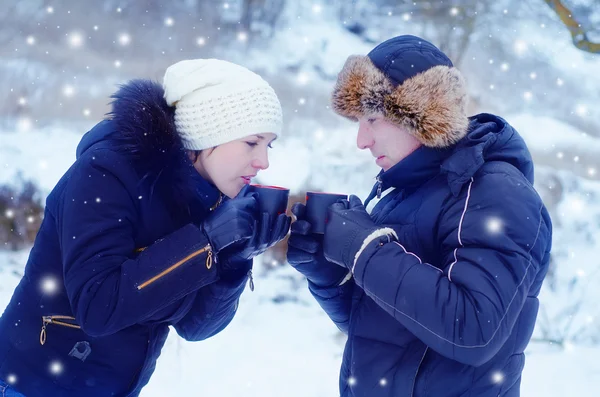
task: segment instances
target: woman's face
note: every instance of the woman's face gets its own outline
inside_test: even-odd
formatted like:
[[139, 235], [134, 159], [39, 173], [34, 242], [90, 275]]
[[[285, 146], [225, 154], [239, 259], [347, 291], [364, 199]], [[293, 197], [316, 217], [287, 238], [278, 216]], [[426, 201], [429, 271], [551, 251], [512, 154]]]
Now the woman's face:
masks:
[[245, 184], [250, 184], [251, 180], [261, 170], [267, 169], [269, 165], [268, 158], [268, 150], [277, 136], [273, 133], [258, 133], [208, 149], [202, 150], [194, 163], [196, 170], [207, 180], [215, 185], [222, 193], [231, 198], [235, 197]]

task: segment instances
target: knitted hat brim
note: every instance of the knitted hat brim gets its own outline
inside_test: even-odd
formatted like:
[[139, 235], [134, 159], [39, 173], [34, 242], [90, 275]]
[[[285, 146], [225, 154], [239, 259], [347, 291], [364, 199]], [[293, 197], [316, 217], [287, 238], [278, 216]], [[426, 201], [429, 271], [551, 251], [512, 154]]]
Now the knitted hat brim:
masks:
[[469, 122], [466, 114], [467, 94], [466, 84], [462, 75], [455, 67], [435, 66], [406, 80], [396, 88], [367, 56], [355, 55], [349, 57], [339, 74], [332, 95], [332, 107], [336, 113], [355, 121], [359, 118], [365, 116], [380, 115], [396, 125], [404, 127], [424, 145], [430, 147], [449, 147], [467, 134]]

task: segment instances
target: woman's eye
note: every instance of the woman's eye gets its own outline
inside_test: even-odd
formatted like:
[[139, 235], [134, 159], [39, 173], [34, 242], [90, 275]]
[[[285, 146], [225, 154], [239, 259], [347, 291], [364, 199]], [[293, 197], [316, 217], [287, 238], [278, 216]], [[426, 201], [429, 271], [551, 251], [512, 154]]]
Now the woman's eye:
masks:
[[254, 142], [245, 142], [249, 145], [247, 146], [254, 147], [258, 145], [258, 143]]
[[368, 122], [372, 124], [373, 123], [377, 120], [374, 118], [370, 118], [369, 117]]

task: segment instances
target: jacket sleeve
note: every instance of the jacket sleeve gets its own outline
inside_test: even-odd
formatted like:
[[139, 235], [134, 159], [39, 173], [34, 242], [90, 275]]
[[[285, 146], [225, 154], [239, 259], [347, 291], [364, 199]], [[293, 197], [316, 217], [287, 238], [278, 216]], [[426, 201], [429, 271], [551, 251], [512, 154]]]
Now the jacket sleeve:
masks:
[[340, 285], [328, 287], [321, 287], [308, 280], [309, 290], [322, 308], [338, 328], [347, 335], [352, 304], [352, 297], [354, 286], [354, 280], [351, 279]]
[[195, 299], [191, 308], [183, 318], [173, 324], [174, 328], [180, 336], [189, 341], [200, 341], [211, 337], [222, 331], [232, 320], [238, 308], [240, 297], [245, 288], [246, 282], [248, 278], [244, 272], [234, 279], [223, 279], [202, 288], [197, 293]]
[[496, 354], [510, 335], [527, 297], [536, 293], [530, 290], [539, 273], [545, 274], [550, 246], [551, 224], [540, 198], [526, 180], [505, 174], [486, 174], [479, 178], [472, 179], [463, 193], [443, 210], [439, 219], [437, 238], [442, 254], [442, 264], [426, 264], [415, 254], [408, 251], [400, 242], [374, 242], [367, 247], [356, 263], [354, 276], [357, 284], [373, 299], [427, 345], [438, 353], [461, 363], [476, 366], [484, 364]]
[[172, 310], [174, 316], [181, 316], [190, 306], [191, 300], [181, 300], [187, 295], [217, 280], [216, 270], [211, 261], [212, 251], [207, 239], [198, 226], [189, 224], [156, 241], [137, 255], [134, 237], [139, 224], [137, 203], [142, 202], [142, 192], [138, 192], [139, 179], [131, 165], [125, 157], [109, 150], [97, 149], [86, 153], [75, 163], [65, 184], [56, 215], [63, 261], [63, 268], [66, 291], [76, 320], [85, 332], [93, 336], [109, 335], [129, 326], [146, 321], [161, 312]]

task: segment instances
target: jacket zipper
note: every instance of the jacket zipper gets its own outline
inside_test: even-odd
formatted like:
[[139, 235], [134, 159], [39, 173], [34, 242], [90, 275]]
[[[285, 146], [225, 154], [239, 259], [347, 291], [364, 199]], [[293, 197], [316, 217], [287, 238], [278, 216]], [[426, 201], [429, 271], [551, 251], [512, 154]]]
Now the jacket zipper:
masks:
[[204, 253], [204, 252], [208, 252], [205, 264], [207, 269], [211, 269], [213, 262], [213, 253], [210, 244], [207, 244], [205, 247], [190, 254], [176, 263], [172, 265], [158, 274], [137, 286], [137, 290], [141, 290], [152, 284], [170, 273], [183, 265], [190, 260]]
[[376, 178], [378, 186], [377, 187], [377, 195], [376, 195], [379, 200], [381, 198], [382, 190], [382, 182], [379, 176], [376, 177], [378, 178]]
[[58, 325], [72, 328], [77, 329], [82, 329], [79, 325], [66, 322], [60, 320], [67, 320], [74, 321], [76, 317], [61, 315], [51, 315], [49, 316], [42, 316], [42, 321], [43, 325], [40, 334], [40, 344], [43, 345], [46, 343], [47, 335], [46, 328], [48, 324], [54, 324]]
[[420, 361], [414, 376], [413, 384], [411, 392], [411, 397], [414, 395], [415, 388], [416, 384], [417, 377], [421, 366], [428, 351], [428, 347], [427, 346]]
[[253, 292], [255, 287], [253, 279], [253, 274], [252, 269], [250, 269], [247, 274], [249, 278], [249, 287], [252, 292]]

